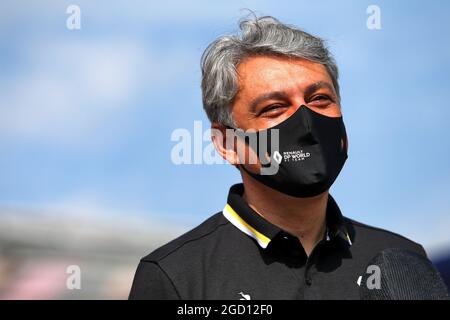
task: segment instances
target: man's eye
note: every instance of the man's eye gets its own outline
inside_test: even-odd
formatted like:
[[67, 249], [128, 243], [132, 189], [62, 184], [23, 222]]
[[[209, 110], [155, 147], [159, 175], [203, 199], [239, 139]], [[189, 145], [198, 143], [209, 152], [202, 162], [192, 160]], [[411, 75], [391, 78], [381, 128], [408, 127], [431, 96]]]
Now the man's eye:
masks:
[[328, 96], [324, 95], [318, 95], [314, 97], [310, 100], [313, 101], [327, 100], [331, 99]]
[[323, 94], [319, 94], [310, 98], [307, 104], [311, 106], [311, 107], [324, 108], [325, 108], [332, 104], [334, 101], [330, 96]]
[[282, 112], [282, 111], [284, 108], [284, 106], [279, 104], [273, 104], [275, 105], [271, 105], [264, 108], [262, 110], [259, 114], [260, 115], [270, 115]]

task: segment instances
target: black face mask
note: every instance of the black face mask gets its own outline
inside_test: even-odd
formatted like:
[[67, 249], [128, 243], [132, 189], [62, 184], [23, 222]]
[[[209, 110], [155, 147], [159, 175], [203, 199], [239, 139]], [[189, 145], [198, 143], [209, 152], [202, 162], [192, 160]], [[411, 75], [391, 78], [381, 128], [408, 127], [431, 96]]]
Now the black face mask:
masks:
[[[310, 197], [318, 195], [329, 189], [339, 174], [347, 158], [347, 137], [342, 117], [330, 117], [322, 115], [302, 105], [293, 115], [274, 127], [251, 133], [236, 129], [236, 135], [244, 140], [255, 153], [261, 163], [261, 170], [259, 174], [252, 173], [242, 164], [238, 165], [252, 177], [265, 185], [288, 195], [296, 197]], [[256, 148], [254, 147], [255, 143], [249, 143], [256, 140]], [[275, 140], [279, 141], [278, 146]]]

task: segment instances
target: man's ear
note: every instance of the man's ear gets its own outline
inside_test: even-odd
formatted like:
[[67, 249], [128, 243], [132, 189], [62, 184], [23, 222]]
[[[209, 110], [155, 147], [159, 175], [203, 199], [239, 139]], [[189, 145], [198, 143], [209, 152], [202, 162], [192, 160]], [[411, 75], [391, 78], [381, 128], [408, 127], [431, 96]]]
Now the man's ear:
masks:
[[229, 129], [225, 126], [217, 123], [211, 123], [211, 139], [214, 144], [215, 148], [220, 155], [231, 164], [235, 166], [239, 165], [239, 160], [236, 149], [236, 142], [234, 133], [234, 129]]

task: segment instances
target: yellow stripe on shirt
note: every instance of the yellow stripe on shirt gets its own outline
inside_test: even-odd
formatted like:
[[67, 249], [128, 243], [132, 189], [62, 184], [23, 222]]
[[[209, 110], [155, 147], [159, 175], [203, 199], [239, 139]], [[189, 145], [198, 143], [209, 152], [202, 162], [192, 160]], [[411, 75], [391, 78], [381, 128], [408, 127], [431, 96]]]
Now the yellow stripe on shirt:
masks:
[[229, 204], [226, 204], [225, 208], [229, 214], [230, 214], [243, 226], [249, 231], [260, 241], [266, 245], [271, 241], [271, 239], [259, 232], [242, 219], [234, 210]]

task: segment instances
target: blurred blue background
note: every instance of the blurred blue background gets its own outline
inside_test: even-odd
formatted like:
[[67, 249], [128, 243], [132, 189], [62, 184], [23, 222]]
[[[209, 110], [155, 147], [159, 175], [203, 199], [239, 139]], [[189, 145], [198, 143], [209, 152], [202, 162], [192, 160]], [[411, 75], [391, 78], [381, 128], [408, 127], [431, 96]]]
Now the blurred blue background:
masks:
[[[229, 186], [240, 181], [239, 172], [227, 165], [175, 165], [171, 159], [171, 150], [178, 143], [171, 140], [171, 133], [180, 127], [194, 132], [194, 121], [201, 120], [204, 132], [210, 127], [202, 108], [199, 61], [205, 47], [218, 36], [238, 31], [237, 21], [251, 9], [258, 15], [270, 15], [326, 39], [340, 67], [340, 79], [343, 113], [349, 137], [349, 160], [331, 191], [345, 215], [362, 222], [394, 231], [422, 244], [436, 262], [450, 254], [450, 107], [447, 99], [450, 91], [450, 1], [298, 1], [21, 1], [3, 0], [0, 4], [0, 298], [126, 298], [137, 261], [156, 247], [189, 229], [224, 207]], [[84, 286], [82, 290], [65, 289], [66, 266], [70, 264], [81, 265]], [[373, 4], [381, 8], [381, 30], [369, 30], [366, 25], [368, 6]], [[69, 30], [66, 25], [68, 5], [78, 5], [81, 11], [81, 29]]]

